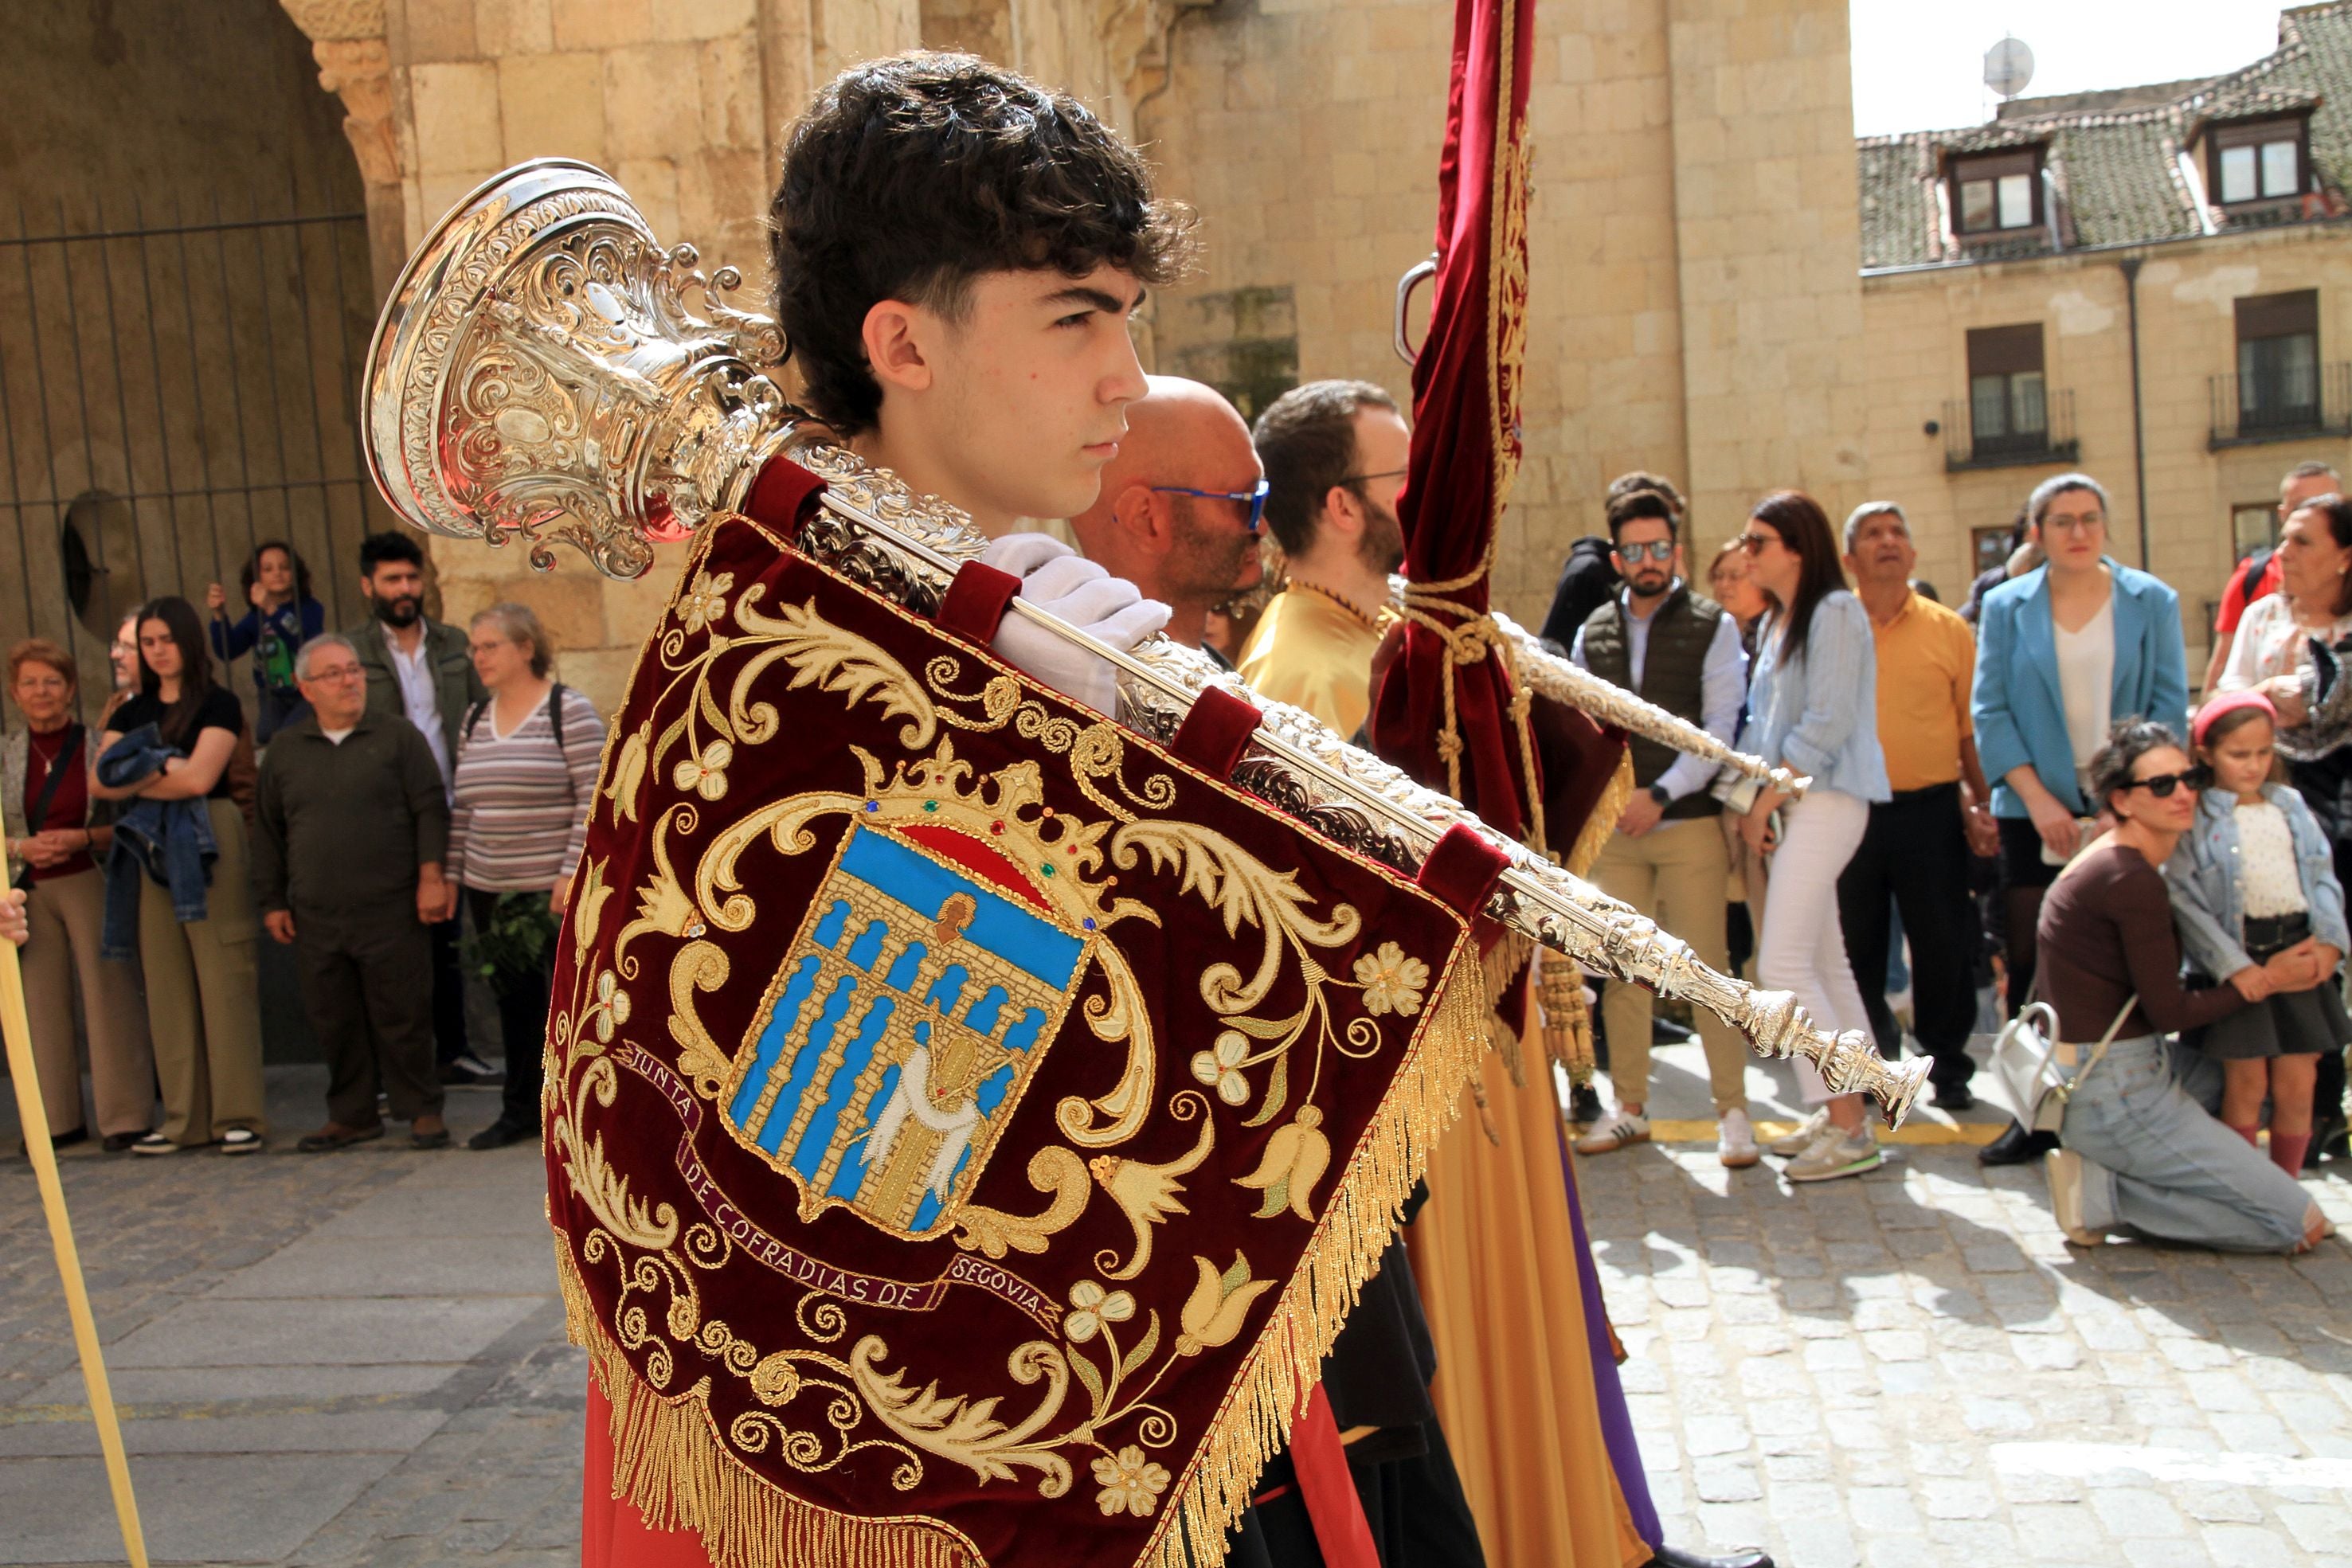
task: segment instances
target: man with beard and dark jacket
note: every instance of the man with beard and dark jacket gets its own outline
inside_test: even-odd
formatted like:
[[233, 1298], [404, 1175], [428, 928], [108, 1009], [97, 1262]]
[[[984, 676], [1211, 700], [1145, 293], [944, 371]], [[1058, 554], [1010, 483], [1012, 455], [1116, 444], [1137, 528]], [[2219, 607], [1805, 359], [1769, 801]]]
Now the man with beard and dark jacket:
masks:
[[[427, 617], [423, 611], [424, 556], [417, 543], [403, 533], [388, 531], [369, 535], [360, 546], [361, 588], [373, 612], [368, 621], [347, 632], [367, 678], [366, 714], [372, 717], [404, 717], [418, 730], [432, 752], [446, 789], [452, 776], [458, 727], [467, 711], [488, 695], [472, 664], [466, 632]], [[458, 961], [459, 920], [454, 917], [433, 926], [434, 1022], [438, 1075], [446, 1086], [479, 1086], [496, 1076], [470, 1048], [466, 1027], [463, 978]]]

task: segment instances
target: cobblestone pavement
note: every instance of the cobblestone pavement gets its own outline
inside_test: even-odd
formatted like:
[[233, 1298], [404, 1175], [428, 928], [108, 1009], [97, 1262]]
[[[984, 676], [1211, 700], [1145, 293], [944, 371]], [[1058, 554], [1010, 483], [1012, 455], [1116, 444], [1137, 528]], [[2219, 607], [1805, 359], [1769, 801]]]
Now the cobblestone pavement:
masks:
[[[1967, 1146], [1905, 1146], [1870, 1177], [1791, 1190], [1767, 1168], [1726, 1173], [1706, 1146], [1676, 1145], [1579, 1162], [1610, 1309], [1632, 1356], [1623, 1370], [1656, 1500], [1676, 1544], [1765, 1542], [1786, 1568], [1937, 1564], [2352, 1565], [2352, 1254], [2340, 1240], [2305, 1259], [2231, 1258], [2130, 1244], [2071, 1250], [2050, 1222], [2036, 1172], [1979, 1170]], [[420, 1155], [393, 1139], [331, 1157], [68, 1157], [64, 1166], [156, 1561], [328, 1565], [576, 1563], [583, 1362], [562, 1343], [533, 1150]], [[0, 1563], [121, 1561], [50, 1258], [25, 1165], [0, 1166]], [[315, 1072], [272, 1070], [275, 1119], [292, 1129], [315, 1120]], [[2352, 1183], [2332, 1175], [2309, 1187], [2352, 1230]], [[493, 1113], [489, 1096], [457, 1095], [450, 1113], [461, 1136]], [[1785, 1088], [1758, 1068], [1754, 1092]]]

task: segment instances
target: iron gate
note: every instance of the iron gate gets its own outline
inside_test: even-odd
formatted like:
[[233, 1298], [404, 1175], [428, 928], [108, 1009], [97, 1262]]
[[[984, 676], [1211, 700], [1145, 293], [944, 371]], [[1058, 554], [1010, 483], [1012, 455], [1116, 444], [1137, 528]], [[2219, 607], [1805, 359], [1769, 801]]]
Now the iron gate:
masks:
[[[81, 668], [83, 717], [92, 717], [108, 692], [106, 652], [121, 616], [147, 597], [176, 592], [203, 609], [209, 583], [226, 587], [233, 616], [244, 614], [238, 575], [257, 542], [287, 538], [303, 558], [331, 627], [349, 624], [360, 612], [355, 549], [362, 534], [389, 521], [373, 497], [360, 445], [359, 382], [375, 301], [362, 212], [304, 212], [290, 199], [268, 214], [257, 198], [240, 215], [220, 202], [161, 216], [132, 202], [16, 215], [15, 236], [0, 235], [0, 572], [19, 579], [13, 592], [0, 587], [0, 641], [39, 635], [69, 646]], [[230, 685], [250, 701], [241, 671]]]

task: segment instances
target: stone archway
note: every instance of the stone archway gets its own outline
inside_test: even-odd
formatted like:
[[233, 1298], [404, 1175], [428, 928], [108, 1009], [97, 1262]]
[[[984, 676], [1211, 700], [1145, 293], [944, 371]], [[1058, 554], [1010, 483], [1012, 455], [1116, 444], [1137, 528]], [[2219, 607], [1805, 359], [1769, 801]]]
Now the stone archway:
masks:
[[310, 40], [320, 87], [341, 98], [346, 112], [342, 126], [361, 172], [366, 194], [373, 274], [379, 298], [388, 291], [407, 253], [403, 167], [394, 114], [383, 0], [279, 0], [283, 9]]

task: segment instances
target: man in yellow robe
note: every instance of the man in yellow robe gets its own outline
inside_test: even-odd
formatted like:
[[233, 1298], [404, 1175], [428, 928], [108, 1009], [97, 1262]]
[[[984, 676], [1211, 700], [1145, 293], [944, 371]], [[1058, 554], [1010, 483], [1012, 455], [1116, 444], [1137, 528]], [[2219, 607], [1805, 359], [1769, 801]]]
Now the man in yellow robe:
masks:
[[1411, 435], [1392, 397], [1376, 384], [1353, 381], [1319, 381], [1287, 392], [1260, 413], [1254, 433], [1270, 486], [1265, 515], [1288, 561], [1286, 586], [1268, 604], [1241, 654], [1238, 673], [1258, 695], [1305, 709], [1344, 737], [1354, 737], [1369, 713], [1370, 663], [1390, 619], [1388, 578], [1403, 561], [1402, 531], [1394, 507], [1404, 476]]

